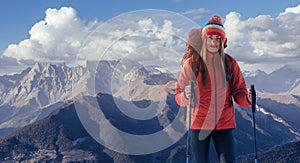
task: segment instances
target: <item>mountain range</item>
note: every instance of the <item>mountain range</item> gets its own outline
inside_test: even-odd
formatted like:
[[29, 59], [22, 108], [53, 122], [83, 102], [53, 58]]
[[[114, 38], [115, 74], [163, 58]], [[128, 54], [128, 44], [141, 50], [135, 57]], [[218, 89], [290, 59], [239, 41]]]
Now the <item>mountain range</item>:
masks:
[[[166, 123], [172, 121], [173, 113], [169, 111], [179, 108], [172, 99], [176, 82], [176, 76], [165, 72], [155, 67], [145, 67], [129, 60], [113, 61], [88, 62], [86, 67], [80, 66], [71, 68], [63, 64], [58, 65], [38, 63], [34, 66], [25, 70], [19, 74], [1, 76], [0, 81], [0, 135], [1, 161], [12, 161], [32, 160], [66, 162], [82, 160], [106, 160], [110, 162], [141, 162], [156, 162], [183, 162], [185, 153], [185, 137], [181, 138], [178, 142], [163, 151], [148, 155], [126, 155], [111, 150], [100, 144], [85, 130], [76, 113], [74, 105], [79, 101], [92, 102], [88, 99], [96, 98], [99, 104], [103, 104], [103, 112], [111, 115], [111, 123], [127, 132], [136, 133], [142, 128], [148, 129], [137, 134], [147, 134], [163, 129]], [[255, 83], [258, 93], [257, 132], [258, 148], [260, 153], [277, 146], [300, 140], [300, 127], [297, 119], [300, 115], [299, 79], [300, 75], [298, 70], [287, 65], [269, 74], [259, 71], [253, 73], [249, 72], [243, 72], [247, 83]], [[236, 106], [237, 130], [234, 131], [238, 158], [245, 158], [253, 153], [253, 137], [252, 116], [251, 109]], [[153, 103], [167, 102], [168, 106], [158, 119], [153, 119], [144, 123], [137, 121], [132, 121], [115, 110], [121, 109], [118, 106], [132, 106], [132, 101], [136, 101], [135, 105], [147, 107]]]
[[[78, 112], [82, 111], [88, 114], [87, 103], [93, 103], [93, 98], [97, 98], [97, 102], [105, 116], [114, 126], [123, 131], [136, 134], [148, 134], [159, 131], [173, 120], [179, 109], [174, 100], [173, 95], [169, 94], [164, 111], [156, 118], [146, 121], [130, 119], [119, 110], [116, 104], [121, 103], [126, 104], [123, 106], [129, 106], [131, 102], [116, 98], [108, 94], [99, 94], [95, 97], [89, 96], [85, 96], [75, 100], [86, 107], [75, 108], [75, 102], [70, 101], [57, 109], [44, 118], [5, 136], [0, 139], [0, 157], [1, 162], [42, 161], [67, 162], [86, 161], [117, 162], [184, 162], [185, 158], [186, 140], [186, 134], [170, 147], [156, 153], [141, 155], [132, 155], [124, 154], [113, 151], [96, 141], [87, 131], [78, 117]], [[271, 148], [295, 141], [300, 139], [299, 130], [292, 125], [287, 123], [280, 123], [280, 117], [274, 118], [272, 113], [265, 111], [257, 112], [257, 135], [259, 154]], [[237, 106], [236, 114], [238, 126], [234, 132], [237, 151], [236, 156], [240, 159], [249, 158], [253, 152], [253, 139], [251, 117], [251, 112], [249, 108], [241, 108]], [[99, 126], [99, 133], [106, 130], [104, 126]], [[268, 104], [273, 104], [269, 102], [266, 106], [260, 106], [260, 109], [268, 108]], [[128, 145], [128, 141], [120, 142], [124, 145]], [[107, 134], [107, 138], [114, 137], [114, 135]], [[212, 158], [216, 154], [212, 152]], [[300, 114], [296, 112], [295, 117]], [[147, 102], [141, 101], [142, 104]], [[107, 139], [103, 137], [100, 139]]]
[[300, 94], [300, 85], [299, 87], [300, 81], [300, 69], [292, 66], [290, 65], [286, 65], [268, 74], [260, 70], [258, 70], [254, 72], [244, 71], [243, 74], [247, 83], [251, 83], [255, 84], [256, 88], [261, 91], [271, 93], [289, 93], [293, 94], [298, 95]]

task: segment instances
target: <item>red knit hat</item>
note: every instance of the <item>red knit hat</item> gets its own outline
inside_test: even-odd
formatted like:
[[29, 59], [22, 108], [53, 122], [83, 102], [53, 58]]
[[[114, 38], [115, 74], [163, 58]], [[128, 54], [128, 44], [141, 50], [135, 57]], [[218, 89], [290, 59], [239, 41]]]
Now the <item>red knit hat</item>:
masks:
[[216, 35], [220, 36], [223, 41], [225, 47], [226, 43], [226, 35], [225, 30], [222, 23], [221, 17], [217, 15], [213, 15], [215, 16], [212, 16], [208, 22], [204, 27], [202, 33], [202, 40], [203, 40], [209, 35]]

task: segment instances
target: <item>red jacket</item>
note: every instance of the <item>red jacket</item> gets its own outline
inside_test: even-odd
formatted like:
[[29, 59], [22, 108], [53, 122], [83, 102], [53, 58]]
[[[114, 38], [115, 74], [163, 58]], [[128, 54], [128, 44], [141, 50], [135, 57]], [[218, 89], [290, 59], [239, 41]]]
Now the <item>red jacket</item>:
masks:
[[[223, 72], [223, 80], [222, 77], [220, 59], [220, 55], [216, 54], [207, 54], [206, 68], [206, 83], [204, 86], [202, 83], [202, 75], [200, 71], [198, 75], [196, 81], [196, 87], [195, 91], [197, 101], [196, 106], [192, 114], [191, 125], [191, 129], [198, 129], [207, 130], [218, 129], [216, 130], [225, 129], [236, 128], [235, 116], [234, 115], [233, 99], [239, 105], [249, 107], [251, 106], [251, 103], [249, 102], [247, 97], [248, 93], [245, 82], [240, 69], [236, 60], [232, 58], [230, 62], [231, 72], [233, 76], [230, 84], [224, 77], [225, 72]], [[176, 101], [179, 105], [184, 107], [189, 105], [189, 99], [185, 97], [184, 88], [188, 85], [194, 74], [191, 68], [192, 64], [192, 60], [190, 57], [184, 64], [177, 82], [176, 90], [175, 95]]]

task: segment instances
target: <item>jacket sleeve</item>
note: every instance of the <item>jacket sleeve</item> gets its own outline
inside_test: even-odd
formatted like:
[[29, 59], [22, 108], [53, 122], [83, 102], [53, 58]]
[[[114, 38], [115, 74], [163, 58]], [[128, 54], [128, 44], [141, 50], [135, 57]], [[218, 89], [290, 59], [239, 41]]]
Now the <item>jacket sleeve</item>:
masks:
[[232, 95], [234, 99], [234, 100], [238, 105], [247, 107], [251, 107], [251, 103], [248, 99], [248, 90], [246, 86], [246, 83], [243, 76], [239, 66], [236, 60], [234, 59], [232, 59], [232, 64], [233, 68], [232, 75], [233, 75], [231, 87]]
[[180, 74], [178, 78], [177, 85], [176, 83], [175, 97], [177, 104], [184, 107], [188, 105], [189, 104], [189, 100], [185, 95], [185, 91], [184, 93], [185, 86], [189, 85], [189, 82], [192, 78], [192, 74], [193, 72], [191, 68], [191, 60], [189, 57], [189, 59], [185, 61], [182, 67]]

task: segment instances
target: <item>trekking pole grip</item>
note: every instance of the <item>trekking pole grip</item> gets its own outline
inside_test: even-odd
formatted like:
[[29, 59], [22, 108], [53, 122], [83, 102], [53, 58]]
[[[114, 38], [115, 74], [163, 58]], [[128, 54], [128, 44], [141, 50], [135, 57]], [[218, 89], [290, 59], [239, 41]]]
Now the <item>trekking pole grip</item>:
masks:
[[251, 101], [252, 105], [251, 103], [252, 109], [252, 113], [255, 113], [256, 101], [256, 93], [254, 85], [252, 84], [250, 87], [251, 98], [252, 102]]

